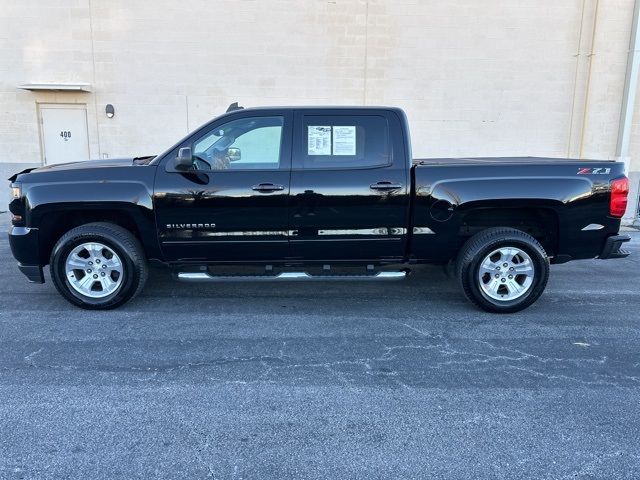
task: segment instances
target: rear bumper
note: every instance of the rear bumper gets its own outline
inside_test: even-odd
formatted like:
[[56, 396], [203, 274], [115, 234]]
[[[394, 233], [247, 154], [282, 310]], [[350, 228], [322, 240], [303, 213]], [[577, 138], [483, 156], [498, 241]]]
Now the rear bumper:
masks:
[[626, 235], [615, 235], [607, 238], [604, 246], [598, 258], [602, 259], [606, 259], [623, 258], [627, 257], [630, 253], [621, 249], [622, 244], [626, 242], [630, 241], [630, 237]]
[[18, 267], [22, 273], [26, 276], [30, 282], [39, 283], [44, 283], [44, 278], [42, 266], [39, 260], [39, 247], [38, 230], [33, 228], [12, 226], [9, 231], [9, 242], [12, 253], [14, 257], [19, 263]]

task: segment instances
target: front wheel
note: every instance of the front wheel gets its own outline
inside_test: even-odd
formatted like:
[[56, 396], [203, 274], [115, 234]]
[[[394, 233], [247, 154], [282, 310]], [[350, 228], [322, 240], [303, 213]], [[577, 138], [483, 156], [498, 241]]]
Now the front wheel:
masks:
[[465, 295], [474, 304], [487, 311], [501, 313], [509, 313], [519, 311], [529, 306], [539, 298], [547, 284], [549, 272], [549, 261], [545, 251], [535, 238], [520, 230], [503, 227], [487, 229], [471, 237], [462, 248], [458, 256], [456, 267], [456, 274]]
[[50, 267], [52, 279], [58, 291], [71, 303], [84, 309], [110, 309], [118, 307], [136, 296], [142, 289], [146, 280], [148, 268], [143, 249], [136, 237], [122, 227], [107, 222], [86, 224], [73, 229], [63, 235], [54, 246], [50, 261]]

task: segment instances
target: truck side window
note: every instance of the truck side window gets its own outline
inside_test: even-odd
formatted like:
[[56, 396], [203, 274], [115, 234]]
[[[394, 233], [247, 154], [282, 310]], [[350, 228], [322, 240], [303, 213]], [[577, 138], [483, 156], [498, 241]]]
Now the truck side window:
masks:
[[215, 128], [196, 140], [193, 145], [194, 165], [200, 170], [278, 169], [280, 162], [280, 154], [284, 119], [280, 115], [270, 117], [257, 117], [245, 118], [231, 121]]
[[302, 150], [303, 167], [311, 169], [318, 168], [327, 169], [379, 167], [389, 165], [391, 161], [391, 147], [388, 122], [385, 117], [377, 115], [315, 115], [304, 116]]

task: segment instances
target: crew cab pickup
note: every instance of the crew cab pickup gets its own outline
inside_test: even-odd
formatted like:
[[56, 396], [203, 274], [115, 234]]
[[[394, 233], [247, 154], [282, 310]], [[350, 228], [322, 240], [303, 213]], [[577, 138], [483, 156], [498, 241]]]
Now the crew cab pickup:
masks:
[[45, 166], [24, 171], [10, 178], [12, 188], [10, 246], [22, 272], [34, 283], [44, 283], [43, 267], [48, 264], [53, 282], [63, 297], [80, 308], [105, 309], [120, 306], [140, 292], [147, 278], [149, 261], [171, 267], [179, 280], [191, 282], [325, 280], [379, 280], [404, 278], [414, 263], [455, 264], [455, 274], [467, 298], [480, 308], [495, 312], [513, 312], [531, 305], [546, 287], [550, 264], [579, 259], [608, 259], [628, 256], [621, 246], [631, 238], [618, 234], [627, 199], [628, 185], [621, 162], [547, 158], [453, 158], [413, 159], [407, 121], [402, 109], [379, 107], [318, 107], [250, 108], [233, 107], [186, 137], [163, 153], [152, 157], [101, 160]]

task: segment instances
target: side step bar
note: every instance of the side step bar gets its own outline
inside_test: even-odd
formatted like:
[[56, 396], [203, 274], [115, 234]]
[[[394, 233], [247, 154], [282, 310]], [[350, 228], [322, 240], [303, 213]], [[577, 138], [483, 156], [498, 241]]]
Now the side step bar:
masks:
[[177, 275], [178, 280], [189, 282], [260, 282], [283, 281], [363, 281], [400, 280], [406, 278], [408, 273], [407, 271], [385, 271], [374, 274], [368, 274], [356, 275], [348, 274], [342, 275], [338, 274], [332, 275], [311, 275], [305, 272], [283, 272], [276, 275], [231, 275], [215, 276], [205, 272], [179, 272]]

